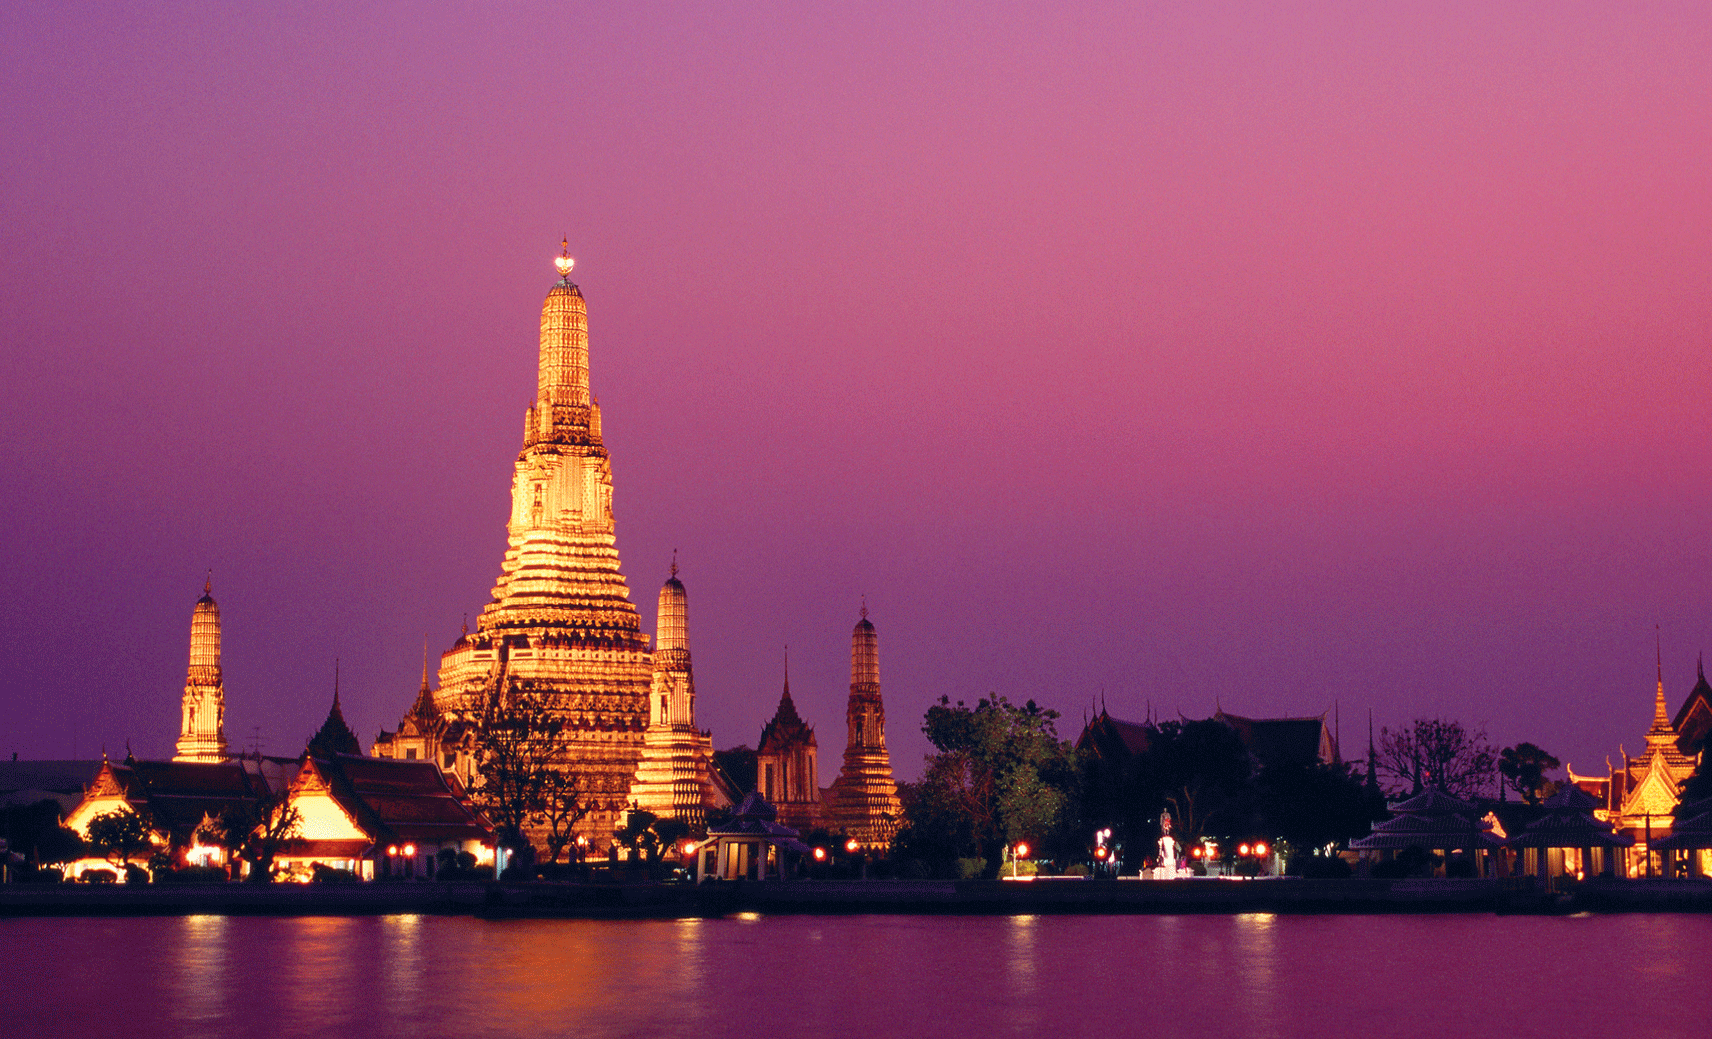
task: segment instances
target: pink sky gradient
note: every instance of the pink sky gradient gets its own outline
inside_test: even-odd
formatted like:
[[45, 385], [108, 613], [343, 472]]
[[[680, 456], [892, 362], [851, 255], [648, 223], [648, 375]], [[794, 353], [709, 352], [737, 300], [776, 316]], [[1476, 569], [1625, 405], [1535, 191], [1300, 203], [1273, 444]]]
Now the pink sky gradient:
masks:
[[939, 696], [1032, 698], [1064, 711], [1069, 735], [1101, 691], [1114, 714], [1314, 714], [1340, 704], [1346, 748], [1363, 754], [1366, 722], [1456, 716], [1502, 744], [1531, 739], [1587, 771], [1642, 735], [1651, 717], [1656, 623], [1673, 710], [1712, 640], [1712, 23], [1703, 4], [1560, 3], [972, 3], [782, 4], [13, 4], [0, 10], [0, 500], [4, 501], [2, 753], [168, 755], [176, 733], [192, 605], [211, 566], [224, 618], [228, 737], [292, 755], [324, 717], [338, 656], [346, 714], [366, 743], [412, 702], [425, 632], [436, 655], [484, 604], [501, 560], [510, 473], [534, 384], [536, 322], [560, 236], [568, 232], [591, 318], [591, 371], [613, 457], [620, 552], [647, 630], [674, 546], [688, 587], [700, 721], [720, 747], [753, 742], [775, 706], [788, 642], [794, 697], [821, 737], [823, 777], [840, 761], [851, 627], [864, 594], [878, 628], [893, 761], [906, 779], [921, 767], [921, 711]]

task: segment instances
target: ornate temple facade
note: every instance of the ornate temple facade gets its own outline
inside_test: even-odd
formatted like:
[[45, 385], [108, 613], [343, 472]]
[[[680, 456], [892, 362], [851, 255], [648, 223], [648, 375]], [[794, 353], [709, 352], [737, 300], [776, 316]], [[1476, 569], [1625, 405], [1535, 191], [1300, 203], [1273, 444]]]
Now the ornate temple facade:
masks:
[[660, 591], [648, 723], [644, 734], [642, 756], [630, 794], [632, 806], [662, 818], [677, 818], [698, 827], [705, 824], [708, 809], [729, 808], [733, 802], [731, 792], [716, 779], [711, 734], [695, 727], [695, 690], [688, 636], [687, 595], [674, 559], [670, 575]]
[[462, 738], [520, 690], [545, 697], [563, 719], [564, 766], [577, 774], [593, 809], [576, 827], [597, 848], [606, 846], [626, 809], [649, 725], [653, 661], [619, 565], [615, 534], [611, 466], [603, 441], [599, 404], [590, 391], [587, 316], [583, 295], [569, 277], [572, 262], [567, 255], [556, 261], [561, 277], [546, 296], [540, 319], [537, 398], [524, 415], [523, 446], [514, 467], [507, 547], [499, 576], [476, 626], [441, 656], [438, 690], [422, 690], [397, 734], [383, 733], [373, 746], [375, 756], [404, 758], [410, 749], [468, 779], [473, 740]]
[[1651, 843], [1670, 835], [1675, 811], [1683, 788], [1695, 768], [1712, 726], [1712, 685], [1707, 682], [1702, 661], [1697, 682], [1673, 719], [1667, 710], [1661, 664], [1656, 688], [1653, 717], [1641, 754], [1632, 757], [1623, 748], [1621, 766], [1613, 768], [1608, 759], [1606, 776], [1579, 775], [1566, 765], [1569, 780], [1600, 803], [1594, 814], [1599, 820], [1612, 823], [1619, 834], [1634, 839], [1627, 851], [1624, 871], [1631, 877], [1654, 875], [1663, 868], [1652, 852]]
[[880, 687], [876, 628], [868, 619], [865, 605], [852, 636], [851, 686], [847, 710], [848, 735], [842, 770], [829, 791], [828, 817], [831, 827], [857, 840], [862, 846], [872, 849], [887, 849], [903, 815], [885, 741], [885, 719]]
[[818, 746], [813, 729], [800, 716], [791, 697], [787, 673], [781, 698], [775, 716], [764, 726], [756, 751], [756, 791], [776, 808], [776, 819], [779, 824], [805, 832], [823, 827], [825, 821], [817, 771]]
[[192, 618], [188, 672], [182, 700], [181, 733], [176, 744], [174, 760], [189, 762], [219, 762], [228, 759], [227, 744], [223, 729], [224, 698], [221, 662], [221, 634], [219, 609], [211, 594], [211, 577], [205, 584], [204, 594], [195, 605]]

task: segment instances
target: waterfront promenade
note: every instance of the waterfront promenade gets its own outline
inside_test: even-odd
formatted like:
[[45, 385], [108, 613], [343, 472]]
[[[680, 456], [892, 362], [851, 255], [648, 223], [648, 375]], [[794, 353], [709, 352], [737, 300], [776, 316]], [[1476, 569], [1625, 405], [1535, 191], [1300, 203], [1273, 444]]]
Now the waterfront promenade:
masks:
[[878, 913], [992, 915], [1073, 914], [1533, 912], [1712, 911], [1712, 881], [1588, 881], [1553, 893], [1526, 877], [1495, 880], [1310, 880], [1283, 878], [1242, 881], [1192, 880], [1140, 881], [803, 881], [721, 884], [432, 884], [9, 885], [0, 889], [0, 916], [171, 915], [272, 915], [289, 916], [423, 914], [510, 917], [658, 918], [717, 917], [733, 913], [802, 914]]

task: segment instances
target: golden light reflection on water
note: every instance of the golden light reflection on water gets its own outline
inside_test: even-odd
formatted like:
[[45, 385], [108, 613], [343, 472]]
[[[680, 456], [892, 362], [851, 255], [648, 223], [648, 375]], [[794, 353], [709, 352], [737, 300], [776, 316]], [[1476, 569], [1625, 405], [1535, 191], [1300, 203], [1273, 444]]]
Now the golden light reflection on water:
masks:
[[1278, 917], [1272, 913], [1248, 913], [1235, 916], [1234, 957], [1239, 966], [1238, 1001], [1248, 1019], [1251, 1034], [1271, 1034], [1280, 1022], [1278, 945], [1279, 937]]
[[179, 994], [177, 1016], [188, 1025], [205, 1025], [221, 1020], [225, 1012], [228, 919], [222, 916], [196, 915], [180, 919], [181, 933], [173, 946], [175, 957], [175, 986]]
[[409, 1015], [419, 1004], [425, 942], [422, 919], [418, 914], [384, 916], [380, 921], [382, 932], [381, 961], [378, 965], [383, 984], [384, 1003], [393, 1015]]
[[1034, 915], [1010, 916], [1005, 950], [1007, 971], [1017, 1027], [1030, 1034], [1041, 1021], [1037, 1010], [1039, 938], [1040, 934], [1039, 922]]
[[666, 1039], [730, 1034], [927, 1037], [949, 1039], [1127, 1034], [1136, 1021], [1175, 1022], [1176, 1007], [1192, 1007], [1193, 1026], [1147, 1030], [1260, 1038], [1320, 1034], [1315, 1022], [1358, 1020], [1374, 1039], [1430, 1034], [1474, 1034], [1489, 1021], [1490, 1000], [1444, 1000], [1444, 991], [1491, 991], [1550, 1034], [1570, 1034], [1601, 1012], [1607, 989], [1540, 985], [1561, 963], [1564, 948], [1635, 947], [1651, 951], [1620, 974], [1624, 991], [1653, 1010], [1654, 1034], [1698, 1034], [1699, 951], [1712, 944], [1712, 919], [1702, 915], [1604, 916], [1577, 919], [1456, 915], [1412, 917], [1278, 916], [1083, 917], [1050, 915], [1012, 917], [767, 916], [763, 919], [484, 921], [459, 917], [321, 918], [216, 917], [0, 921], [10, 958], [0, 958], [0, 992], [30, 995], [5, 1023], [21, 1035], [109, 1036], [118, 1020], [135, 1036], [310, 1035], [396, 1037], [637, 1036]]

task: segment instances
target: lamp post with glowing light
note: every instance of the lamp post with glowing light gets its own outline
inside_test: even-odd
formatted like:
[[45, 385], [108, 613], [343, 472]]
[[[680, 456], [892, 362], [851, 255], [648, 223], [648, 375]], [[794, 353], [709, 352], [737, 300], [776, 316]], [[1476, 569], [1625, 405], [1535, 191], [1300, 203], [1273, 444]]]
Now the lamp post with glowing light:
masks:
[[1029, 856], [1031, 850], [1026, 841], [1018, 841], [1011, 850], [1012, 879], [1018, 878], [1019, 873], [1019, 861]]

